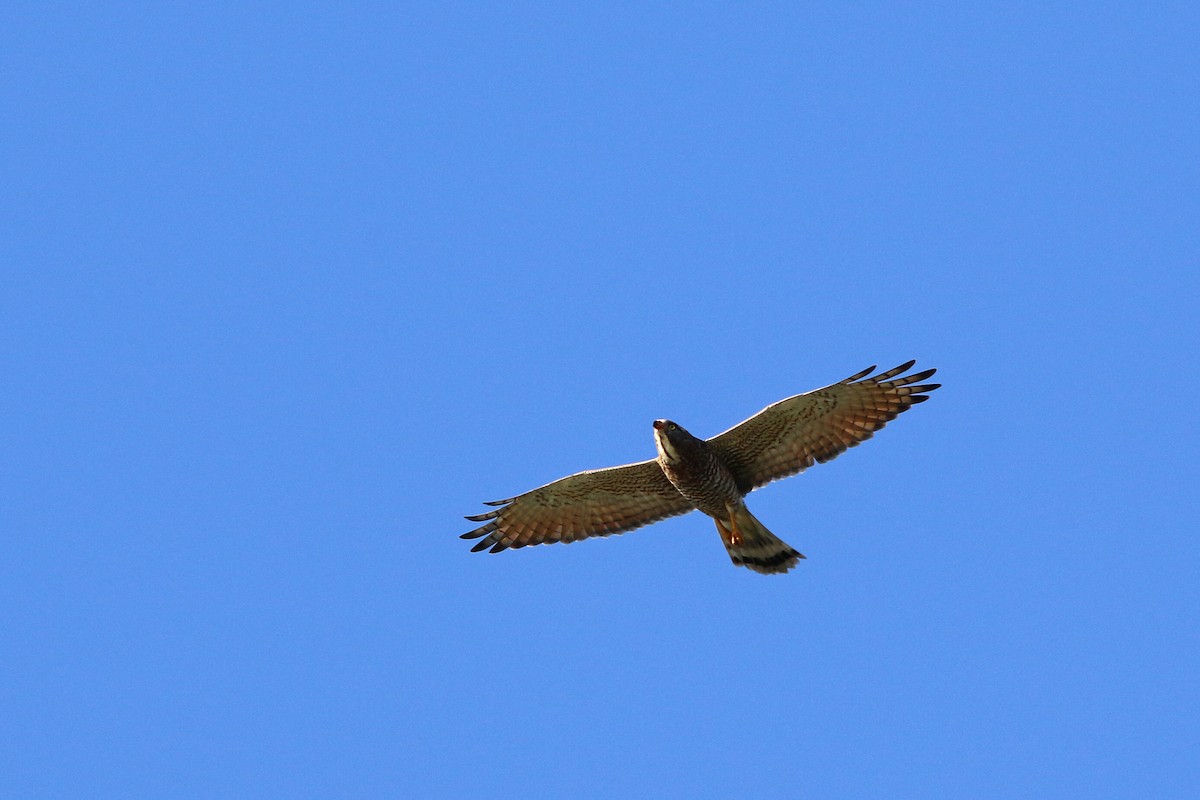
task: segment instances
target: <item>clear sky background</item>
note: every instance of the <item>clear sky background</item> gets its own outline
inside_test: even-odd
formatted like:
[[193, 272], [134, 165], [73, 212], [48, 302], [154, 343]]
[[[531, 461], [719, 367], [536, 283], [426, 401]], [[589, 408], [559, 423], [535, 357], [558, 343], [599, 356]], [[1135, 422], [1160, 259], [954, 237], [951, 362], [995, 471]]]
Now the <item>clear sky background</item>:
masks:
[[[0, 797], [21, 798], [240, 797], [1187, 797], [1200, 782], [1200, 643], [1196, 477], [1200, 237], [1200, 15], [1195, 4], [897, 3], [239, 4], [36, 4], [8, 6], [0, 36], [3, 210], [0, 223]], [[708, 437], [783, 397], [915, 357], [945, 386], [859, 449], [750, 496], [751, 509], [809, 559], [782, 578], [733, 568], [710, 521], [696, 513], [619, 537], [491, 555], [469, 553], [464, 514], [572, 472], [652, 457], [651, 420], [667, 416]]]

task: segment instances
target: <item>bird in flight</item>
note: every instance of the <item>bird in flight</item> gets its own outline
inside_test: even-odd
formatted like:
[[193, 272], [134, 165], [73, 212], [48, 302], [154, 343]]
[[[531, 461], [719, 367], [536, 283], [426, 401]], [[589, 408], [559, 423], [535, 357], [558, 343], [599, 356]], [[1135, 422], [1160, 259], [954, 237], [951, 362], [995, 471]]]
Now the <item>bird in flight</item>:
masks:
[[763, 574], [785, 573], [805, 557], [768, 530], [748, 509], [743, 498], [754, 489], [829, 460], [864, 441], [900, 413], [925, 400], [940, 384], [921, 384], [936, 372], [934, 368], [900, 377], [916, 363], [911, 361], [870, 378], [874, 366], [831, 385], [782, 400], [709, 440], [699, 439], [671, 420], [660, 419], [652, 423], [658, 458], [626, 465], [578, 473], [509, 499], [484, 503], [496, 509], [466, 519], [484, 524], [460, 537], [478, 540], [471, 552], [489, 549], [492, 554], [511, 548], [617, 534], [697, 509], [712, 518], [733, 563]]

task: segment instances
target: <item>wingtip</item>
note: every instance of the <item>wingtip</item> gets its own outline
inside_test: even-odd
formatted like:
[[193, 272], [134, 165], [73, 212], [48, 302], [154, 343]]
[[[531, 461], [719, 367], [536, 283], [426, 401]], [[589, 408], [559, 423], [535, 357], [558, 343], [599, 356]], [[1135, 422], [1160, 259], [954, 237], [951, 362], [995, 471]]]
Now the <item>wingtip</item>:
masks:
[[475, 539], [485, 536], [496, 530], [496, 525], [494, 522], [479, 527], [460, 535], [459, 538], [468, 540]]
[[909, 387], [909, 392], [908, 396], [913, 403], [917, 403], [922, 402], [928, 399], [928, 393], [940, 388], [942, 384], [923, 384], [921, 385]]
[[867, 368], [843, 380], [842, 383], [851, 383], [866, 377], [875, 371], [878, 365], [872, 365]]
[[908, 375], [903, 379], [906, 384], [916, 383], [924, 380], [930, 377], [936, 373], [936, 369], [932, 368]]

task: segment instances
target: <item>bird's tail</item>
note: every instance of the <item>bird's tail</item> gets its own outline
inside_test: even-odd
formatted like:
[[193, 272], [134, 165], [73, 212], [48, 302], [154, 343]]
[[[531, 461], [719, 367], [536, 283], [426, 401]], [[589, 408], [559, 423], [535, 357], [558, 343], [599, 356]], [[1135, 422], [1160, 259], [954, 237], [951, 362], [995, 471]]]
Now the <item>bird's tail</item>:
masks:
[[784, 574], [805, 557], [776, 536], [752, 515], [744, 503], [738, 503], [736, 507], [729, 507], [730, 515], [728, 520], [715, 517], [717, 528], [735, 566], [743, 566], [762, 574]]

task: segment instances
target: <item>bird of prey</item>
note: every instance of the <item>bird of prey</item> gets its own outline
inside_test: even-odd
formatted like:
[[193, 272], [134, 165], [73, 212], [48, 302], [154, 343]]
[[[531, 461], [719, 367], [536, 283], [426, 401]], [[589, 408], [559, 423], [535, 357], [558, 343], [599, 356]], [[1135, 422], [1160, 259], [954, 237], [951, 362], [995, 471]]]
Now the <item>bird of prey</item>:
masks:
[[626, 532], [659, 520], [698, 509], [712, 518], [733, 563], [763, 574], [785, 573], [805, 557], [769, 531], [747, 508], [743, 498], [754, 489], [833, 458], [865, 440], [899, 414], [928, 397], [940, 384], [920, 384], [935, 373], [934, 368], [900, 377], [916, 363], [911, 361], [870, 378], [874, 366], [831, 385], [782, 400], [709, 440], [699, 439], [671, 420], [659, 419], [652, 423], [658, 458], [620, 466], [578, 473], [509, 499], [485, 503], [498, 508], [466, 519], [484, 524], [460, 537], [480, 540], [471, 550], [495, 552], [543, 543], [565, 542]]

